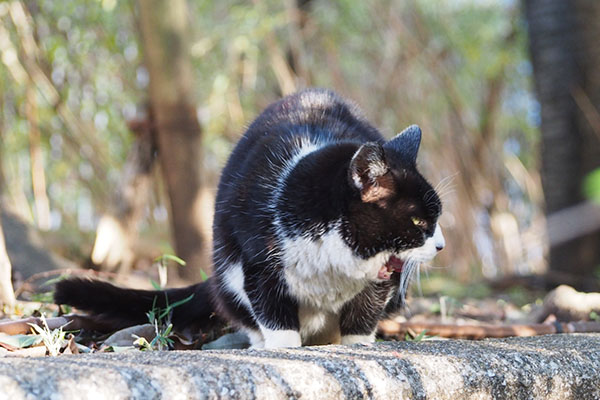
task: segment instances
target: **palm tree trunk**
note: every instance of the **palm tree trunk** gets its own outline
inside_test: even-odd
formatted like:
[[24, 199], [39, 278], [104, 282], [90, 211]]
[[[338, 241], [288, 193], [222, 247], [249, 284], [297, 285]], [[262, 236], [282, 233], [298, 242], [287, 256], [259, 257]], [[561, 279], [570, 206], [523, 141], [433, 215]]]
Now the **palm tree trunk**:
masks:
[[[600, 34], [600, 2], [581, 0], [570, 2], [559, 0], [525, 0], [525, 12], [529, 27], [530, 51], [534, 69], [535, 88], [541, 107], [541, 128], [542, 180], [546, 203], [546, 214], [550, 217], [553, 213], [576, 205], [584, 201], [582, 183], [585, 175], [600, 164], [600, 135], [596, 136], [588, 118], [576, 100], [575, 94], [581, 91], [590, 99], [597, 111], [600, 105], [600, 49], [598, 38]], [[600, 230], [551, 247], [549, 265], [551, 270], [588, 275], [600, 265]]]

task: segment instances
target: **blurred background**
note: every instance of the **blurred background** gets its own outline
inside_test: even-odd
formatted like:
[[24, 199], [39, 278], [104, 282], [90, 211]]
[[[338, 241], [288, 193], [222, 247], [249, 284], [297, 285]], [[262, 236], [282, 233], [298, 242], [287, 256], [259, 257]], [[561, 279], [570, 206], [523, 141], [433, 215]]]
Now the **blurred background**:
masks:
[[424, 134], [419, 160], [420, 170], [439, 191], [445, 208], [441, 220], [448, 244], [421, 281], [439, 291], [451, 281], [477, 289], [476, 281], [499, 288], [521, 283], [547, 290], [563, 282], [584, 290], [597, 290], [600, 280], [600, 11], [600, 2], [581, 0], [426, 0], [336, 1], [314, 0], [256, 1], [156, 0], [0, 1], [0, 172], [1, 220], [16, 294], [27, 292], [33, 277], [52, 277], [55, 269], [93, 269], [102, 276], [146, 274], [159, 281], [159, 269], [152, 266], [160, 255], [173, 254], [188, 262], [186, 267], [169, 267], [169, 285], [204, 279], [210, 272], [210, 243], [213, 200], [220, 170], [245, 128], [268, 104], [286, 94], [309, 86], [328, 87], [359, 104], [370, 121], [389, 138], [411, 123], [420, 125]]

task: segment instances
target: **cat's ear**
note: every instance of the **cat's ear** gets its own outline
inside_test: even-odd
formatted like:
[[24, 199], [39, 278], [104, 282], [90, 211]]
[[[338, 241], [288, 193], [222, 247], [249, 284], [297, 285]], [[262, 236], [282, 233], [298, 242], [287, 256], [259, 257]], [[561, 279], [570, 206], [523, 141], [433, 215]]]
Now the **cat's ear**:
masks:
[[393, 194], [393, 179], [390, 174], [388, 165], [386, 162], [383, 147], [377, 143], [371, 142], [363, 145], [356, 151], [350, 163], [349, 170], [349, 179], [351, 184], [360, 191], [362, 202], [376, 203], [383, 200]]
[[403, 160], [411, 164], [416, 164], [416, 160], [421, 140], [421, 129], [416, 125], [411, 125], [398, 134], [384, 145], [384, 149], [389, 149], [400, 155]]

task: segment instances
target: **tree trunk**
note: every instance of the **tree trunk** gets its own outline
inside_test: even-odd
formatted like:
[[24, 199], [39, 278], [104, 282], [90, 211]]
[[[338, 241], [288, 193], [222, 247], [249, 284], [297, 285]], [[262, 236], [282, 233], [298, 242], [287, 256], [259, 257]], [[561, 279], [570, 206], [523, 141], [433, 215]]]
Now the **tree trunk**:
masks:
[[192, 92], [194, 87], [191, 61], [189, 57], [189, 47], [188, 12], [185, 0], [139, 0], [139, 18], [144, 56], [150, 79], [149, 90], [151, 103], [155, 118], [158, 137], [159, 157], [166, 184], [170, 205], [171, 226], [177, 255], [189, 264], [181, 270], [183, 277], [200, 281], [201, 269], [209, 270], [205, 236], [202, 228], [201, 151], [201, 130], [196, 115]]
[[[600, 2], [585, 0], [566, 2], [562, 0], [525, 0], [525, 11], [529, 27], [530, 49], [534, 70], [535, 89], [541, 106], [541, 126], [542, 180], [546, 203], [546, 213], [549, 217], [554, 213], [576, 205], [584, 201], [582, 186], [583, 178], [594, 168], [600, 166], [600, 134], [594, 133], [591, 116], [581, 108], [581, 98], [590, 100], [596, 112], [600, 107], [600, 48], [598, 39], [600, 35]], [[550, 247], [550, 270], [589, 276], [600, 264], [600, 229], [596, 231]]]
[[15, 298], [11, 280], [11, 266], [6, 249], [5, 244], [1, 220], [0, 221], [0, 304], [12, 306], [15, 302]]

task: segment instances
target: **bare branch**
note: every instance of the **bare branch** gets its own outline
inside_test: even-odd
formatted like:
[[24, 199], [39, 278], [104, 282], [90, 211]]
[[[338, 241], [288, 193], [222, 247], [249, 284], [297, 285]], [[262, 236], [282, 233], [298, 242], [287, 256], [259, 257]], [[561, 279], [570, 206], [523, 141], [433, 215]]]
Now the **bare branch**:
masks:
[[571, 333], [600, 332], [600, 322], [579, 322], [544, 324], [525, 324], [503, 325], [484, 324], [480, 325], [459, 325], [428, 323], [400, 323], [390, 320], [384, 320], [379, 323], [378, 329], [380, 334], [387, 337], [393, 337], [404, 340], [406, 334], [411, 331], [418, 334], [425, 331], [427, 335], [458, 339], [471, 339], [498, 338], [518, 336], [531, 336], [561, 333]]

